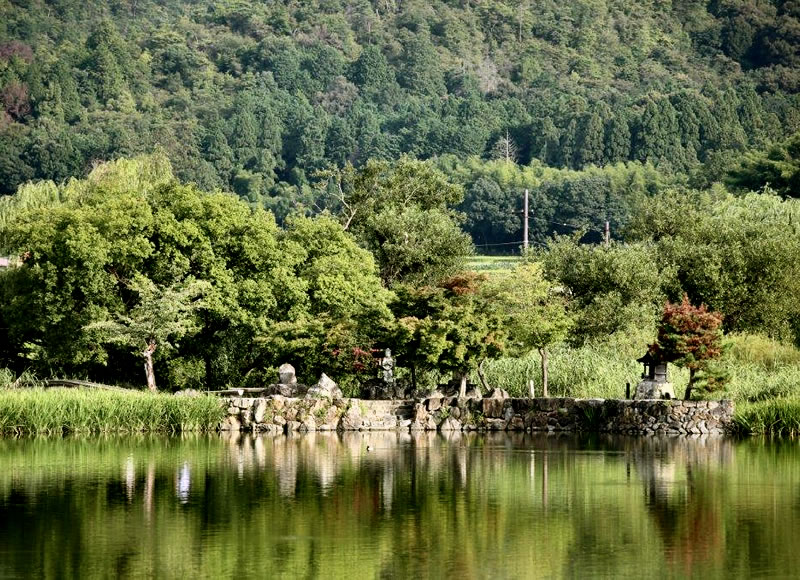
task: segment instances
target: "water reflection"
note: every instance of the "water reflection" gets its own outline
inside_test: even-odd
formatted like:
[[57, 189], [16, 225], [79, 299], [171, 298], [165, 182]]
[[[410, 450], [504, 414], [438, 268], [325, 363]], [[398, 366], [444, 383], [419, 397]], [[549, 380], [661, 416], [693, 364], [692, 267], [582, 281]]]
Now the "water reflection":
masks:
[[633, 461], [644, 486], [646, 505], [663, 542], [665, 560], [673, 573], [688, 576], [694, 575], [698, 566], [719, 564], [724, 551], [724, 508], [720, 494], [715, 493], [715, 475], [730, 470], [734, 447], [730, 440], [713, 437], [691, 439], [674, 438], [651, 443], [646, 449], [634, 452]]
[[191, 484], [191, 472], [190, 463], [187, 461], [183, 463], [178, 471], [176, 478], [176, 495], [180, 502], [184, 504], [188, 502]]
[[733, 441], [720, 438], [622, 438], [557, 434], [389, 433], [315, 433], [299, 436], [232, 434], [205, 437], [0, 440], [0, 577], [131, 576], [275, 576], [389, 577], [442, 576], [488, 577], [780, 575], [800, 565], [795, 543], [800, 537], [800, 455], [796, 446]]

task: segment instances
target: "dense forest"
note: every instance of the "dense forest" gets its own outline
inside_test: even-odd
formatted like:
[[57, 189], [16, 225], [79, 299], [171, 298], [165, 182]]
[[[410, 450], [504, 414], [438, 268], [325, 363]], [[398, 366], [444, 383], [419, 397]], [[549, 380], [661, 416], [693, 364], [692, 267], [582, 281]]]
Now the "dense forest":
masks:
[[[164, 149], [178, 178], [204, 189], [232, 191], [256, 206], [272, 210], [280, 224], [291, 211], [316, 212], [324, 193], [319, 172], [407, 156], [430, 159], [464, 189], [465, 227], [477, 244], [514, 244], [521, 239], [518, 211], [523, 187], [533, 190], [534, 240], [578, 226], [597, 229], [607, 219], [616, 234], [629, 218], [632, 196], [653, 194], [673, 186], [705, 187], [722, 178], [747, 155], [755, 165], [800, 130], [800, 3], [793, 0], [631, 1], [613, 0], [548, 1], [365, 0], [255, 1], [233, 0], [0, 0], [0, 193], [11, 194], [26, 180], [82, 178], [100, 161]], [[753, 179], [752, 173], [738, 177], [748, 190], [776, 181], [773, 174]], [[787, 158], [797, 160], [797, 145]]]

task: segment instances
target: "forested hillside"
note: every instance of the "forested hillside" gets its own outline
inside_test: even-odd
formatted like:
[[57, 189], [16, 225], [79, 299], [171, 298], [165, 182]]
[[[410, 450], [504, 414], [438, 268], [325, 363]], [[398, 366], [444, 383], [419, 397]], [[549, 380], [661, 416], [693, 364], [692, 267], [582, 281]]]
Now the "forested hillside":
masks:
[[[405, 153], [420, 158], [440, 157], [440, 166], [466, 186], [467, 226], [477, 241], [519, 240], [516, 224], [508, 224], [508, 185], [540, 185], [549, 174], [557, 184], [576, 182], [576, 171], [591, 165], [611, 167], [581, 177], [575, 191], [539, 191], [536, 203], [548, 222], [570, 217], [551, 209], [590, 188], [592, 210], [616, 218], [612, 191], [628, 181], [652, 189], [651, 179], [629, 179], [634, 174], [691, 176], [700, 186], [721, 174], [730, 159], [750, 149], [763, 150], [800, 130], [800, 2], [775, 0], [662, 1], [582, 0], [559, 2], [548, 0], [313, 0], [276, 2], [263, 0], [0, 0], [0, 193], [10, 194], [27, 179], [62, 179], [85, 175], [99, 161], [164, 148], [181, 180], [195, 182], [202, 188], [231, 190], [282, 218], [294, 207], [315, 205], [315, 172], [350, 162], [359, 167], [369, 159], [395, 159]], [[479, 159], [519, 163], [531, 179], [492, 179]], [[494, 203], [497, 217], [488, 224], [484, 215]]]

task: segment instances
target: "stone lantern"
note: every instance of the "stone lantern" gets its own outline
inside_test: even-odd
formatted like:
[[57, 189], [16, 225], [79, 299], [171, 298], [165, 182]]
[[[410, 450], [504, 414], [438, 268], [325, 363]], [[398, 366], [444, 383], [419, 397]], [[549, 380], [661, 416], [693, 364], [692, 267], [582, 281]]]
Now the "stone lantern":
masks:
[[642, 379], [638, 384], [635, 392], [634, 399], [674, 399], [675, 397], [673, 386], [667, 381], [667, 363], [655, 356], [648, 350], [647, 354], [636, 360], [644, 365], [644, 371], [642, 375]]

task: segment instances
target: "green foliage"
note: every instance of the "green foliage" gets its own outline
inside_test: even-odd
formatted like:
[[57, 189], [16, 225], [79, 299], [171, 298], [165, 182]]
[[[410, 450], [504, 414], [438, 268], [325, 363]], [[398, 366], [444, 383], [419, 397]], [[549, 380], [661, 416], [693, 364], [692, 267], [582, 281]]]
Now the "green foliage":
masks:
[[528, 262], [520, 265], [508, 275], [500, 278], [491, 292], [489, 300], [492, 308], [496, 309], [509, 336], [507, 343], [509, 349], [523, 355], [534, 349], [538, 350], [542, 360], [543, 394], [548, 394], [548, 378], [547, 349], [552, 345], [565, 339], [572, 322], [566, 311], [566, 299], [543, 276], [541, 265], [534, 262]]
[[718, 2], [705, 5], [629, 5], [604, 1], [587, 4], [481, 2], [383, 3], [310, 0], [302, 3], [257, 3], [184, 0], [66, 3], [55, 11], [46, 0], [4, 3], [0, 8], [0, 193], [11, 193], [28, 178], [60, 180], [87, 174], [94, 162], [147, 152], [161, 143], [182, 181], [235, 191], [258, 206], [280, 208], [281, 221], [295, 200], [303, 198], [308, 176], [317, 169], [377, 159], [395, 160], [403, 153], [426, 158], [449, 154], [492, 158], [496, 142], [515, 143], [518, 162], [526, 166], [534, 160], [555, 167], [599, 166], [638, 159], [662, 165], [666, 170], [689, 171], [718, 152], [738, 151], [790, 136], [800, 128], [797, 103], [797, 11], [761, 4]]
[[297, 254], [299, 258], [294, 268], [294, 275], [303, 286], [307, 299], [290, 310], [288, 320], [268, 327], [258, 340], [263, 352], [260, 364], [264, 368], [286, 360], [294, 365], [300, 377], [310, 382], [316, 380], [323, 371], [338, 380], [343, 388], [355, 388], [356, 380], [363, 376], [370, 378], [375, 371], [370, 350], [392, 320], [387, 304], [393, 295], [381, 285], [374, 259], [367, 251], [359, 247], [334, 219], [329, 217], [309, 218], [294, 216], [288, 222], [282, 237], [283, 247]]
[[471, 273], [465, 273], [441, 282], [439, 286], [418, 288], [400, 285], [397, 289], [397, 299], [392, 305], [396, 320], [390, 334], [390, 340], [396, 347], [399, 362], [415, 371], [430, 369], [453, 373], [454, 378], [462, 378], [478, 367], [484, 359], [495, 357], [503, 350], [505, 337], [500, 318], [483, 295], [485, 277]]
[[773, 146], [765, 151], [756, 151], [745, 154], [728, 172], [726, 182], [733, 187], [747, 191], [757, 191], [767, 188], [784, 197], [800, 197], [800, 133], [797, 133], [784, 142]]
[[800, 433], [800, 402], [795, 399], [778, 399], [738, 405], [733, 419], [735, 432], [742, 434], [758, 434], [795, 437]]
[[669, 298], [678, 299], [685, 291], [693, 303], [704, 303], [725, 316], [726, 331], [760, 332], [788, 341], [795, 339], [794, 320], [798, 311], [797, 294], [797, 258], [800, 254], [800, 238], [796, 227], [798, 206], [795, 200], [784, 200], [768, 193], [736, 197], [717, 187], [707, 192], [670, 192], [641, 204], [634, 214], [627, 232], [628, 239], [654, 242], [654, 263], [667, 270], [674, 270], [674, 277], [664, 277], [661, 284]]
[[531, 350], [545, 348], [564, 339], [570, 327], [571, 322], [565, 310], [565, 299], [544, 279], [541, 266], [533, 261], [517, 266], [510, 274], [499, 279], [489, 299], [492, 305], [504, 319], [504, 324], [510, 337], [510, 342], [518, 352], [525, 353]]
[[[642, 368], [635, 362], [636, 358], [608, 345], [590, 344], [579, 347], [572, 347], [563, 344], [551, 347], [548, 358], [549, 374], [548, 388], [550, 397], [604, 398], [623, 398], [626, 382], [636, 385]], [[532, 379], [535, 385], [535, 395], [541, 396], [542, 375], [539, 354], [532, 353], [525, 356], [514, 358], [503, 357], [487, 361], [483, 369], [490, 386], [505, 389], [512, 397], [529, 397], [528, 381]], [[676, 383], [674, 375], [671, 380]]]
[[389, 286], [398, 283], [433, 284], [454, 274], [463, 267], [464, 258], [471, 253], [471, 242], [458, 226], [458, 215], [447, 208], [463, 199], [463, 192], [460, 187], [449, 182], [443, 173], [430, 164], [404, 157], [394, 164], [371, 161], [358, 171], [349, 164], [343, 169], [322, 174], [328, 180], [321, 186], [325, 192], [324, 198], [329, 208], [364, 247], [370, 250], [377, 260], [382, 280]]
[[662, 280], [670, 275], [669, 270], [660, 271], [656, 254], [651, 246], [612, 244], [608, 246], [596, 246], [582, 245], [568, 238], [558, 238], [542, 255], [542, 260], [547, 276], [562, 286], [570, 300], [569, 309], [574, 319], [574, 327], [570, 338], [576, 345], [586, 340], [599, 338], [617, 334], [627, 334], [638, 328], [653, 328], [664, 296], [661, 289]]
[[[315, 352], [301, 368], [308, 381], [322, 368], [335, 375], [342, 366], [327, 370], [323, 352], [341, 351], [344, 344], [369, 350], [372, 342], [391, 316], [386, 304], [391, 296], [381, 286], [372, 258], [331, 218], [294, 218], [283, 232], [264, 210], [254, 210], [231, 195], [204, 193], [176, 182], [163, 158], [156, 156], [99, 166], [88, 178], [58, 187], [46, 184], [26, 188], [4, 207], [6, 219], [2, 238], [13, 255], [22, 256], [22, 263], [0, 277], [4, 299], [0, 311], [7, 328], [6, 359], [19, 367], [26, 362], [41, 373], [86, 374], [119, 382], [133, 381], [137, 365], [128, 348], [154, 350], [163, 346], [155, 364], [166, 379], [182, 377], [190, 368], [191, 383], [197, 384], [200, 365], [206, 388], [259, 380], [300, 348], [280, 343], [285, 333], [297, 333], [293, 339]], [[256, 339], [270, 334], [274, 343], [255, 349]], [[179, 347], [167, 349], [169, 342], [181, 338]], [[181, 387], [181, 383], [168, 383], [169, 388]], [[96, 340], [102, 330], [103, 342]]]
[[125, 314], [118, 314], [116, 320], [104, 320], [91, 323], [83, 330], [105, 342], [122, 345], [144, 355], [148, 384], [155, 391], [155, 379], [152, 366], [153, 355], [156, 351], [160, 354], [176, 349], [178, 341], [186, 335], [197, 330], [199, 325], [194, 315], [202, 306], [202, 302], [198, 301], [207, 285], [194, 280], [187, 280], [179, 286], [159, 287], [150, 280], [141, 275], [137, 275], [126, 285], [128, 289], [138, 295], [138, 302]]
[[738, 363], [757, 365], [769, 371], [773, 371], [789, 365], [800, 365], [800, 349], [794, 346], [782, 343], [776, 340], [762, 335], [746, 334], [730, 334], [725, 338], [731, 343], [727, 352], [730, 359]]

